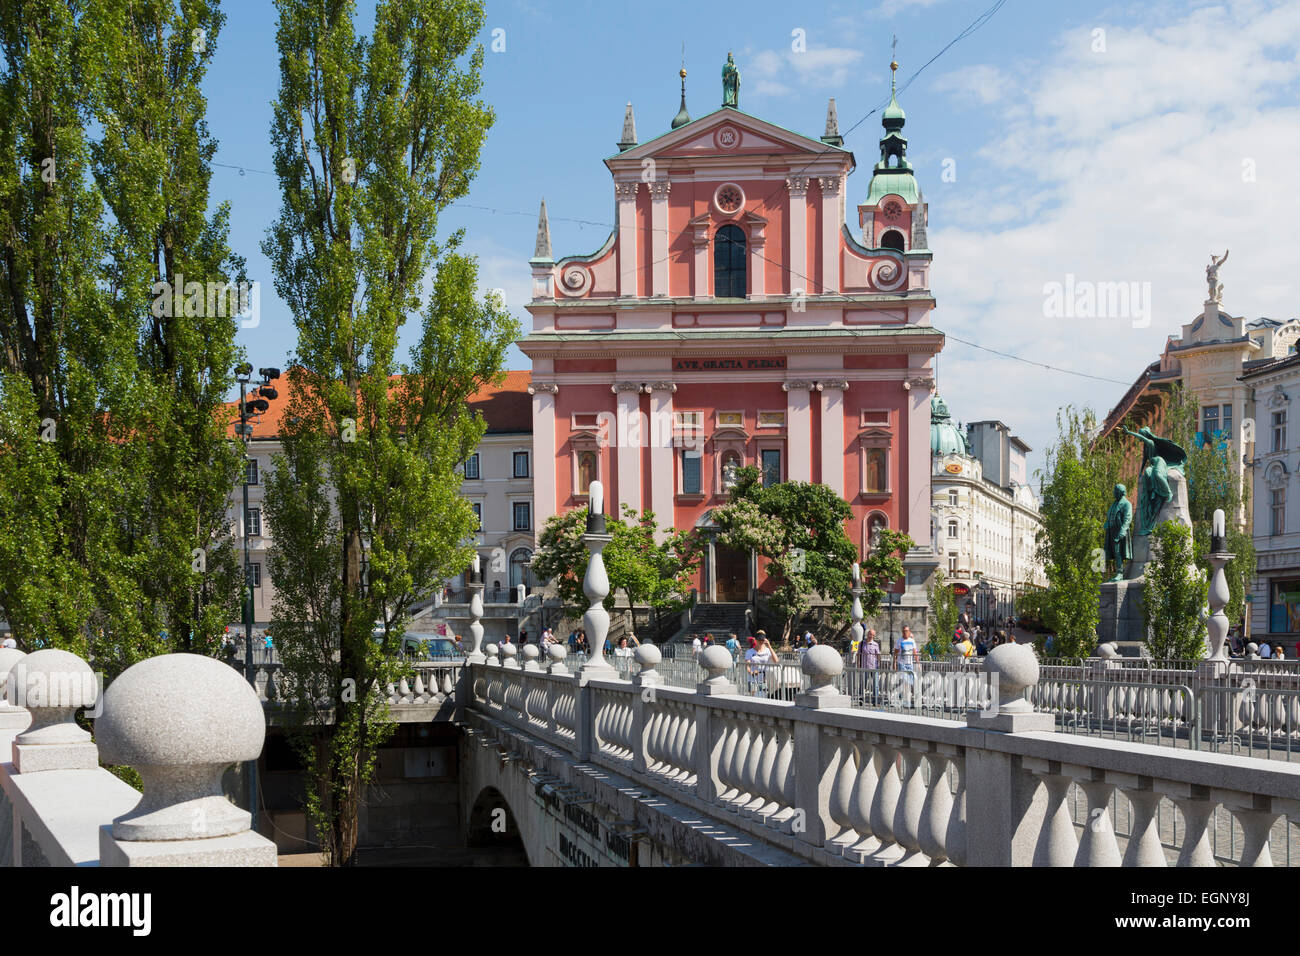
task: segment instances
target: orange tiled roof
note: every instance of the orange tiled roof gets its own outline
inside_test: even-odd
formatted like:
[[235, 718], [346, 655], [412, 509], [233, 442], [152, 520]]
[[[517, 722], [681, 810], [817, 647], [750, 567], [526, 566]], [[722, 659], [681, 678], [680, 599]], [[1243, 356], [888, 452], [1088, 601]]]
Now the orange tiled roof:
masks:
[[[531, 372], [527, 370], [507, 371], [504, 383], [499, 386], [486, 386], [473, 395], [468, 402], [470, 407], [482, 413], [487, 423], [488, 433], [532, 432], [532, 417], [531, 398], [527, 391], [531, 378]], [[269, 401], [269, 409], [251, 420], [254, 440], [272, 440], [278, 437], [282, 417], [288, 405], [289, 387], [286, 375], [274, 383], [278, 393], [277, 398]], [[238, 401], [225, 403], [228, 437], [235, 438], [235, 426], [238, 422]]]

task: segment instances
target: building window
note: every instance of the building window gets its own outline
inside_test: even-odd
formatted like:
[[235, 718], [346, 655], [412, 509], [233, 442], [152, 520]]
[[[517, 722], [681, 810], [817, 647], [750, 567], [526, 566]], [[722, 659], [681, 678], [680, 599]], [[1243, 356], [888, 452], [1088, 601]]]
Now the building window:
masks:
[[529, 453], [525, 451], [517, 451], [513, 453], [513, 477], [518, 478], [527, 478], [529, 475]]
[[1285, 533], [1285, 517], [1286, 497], [1285, 488], [1271, 489], [1271, 535], [1280, 535]]
[[1224, 435], [1229, 438], [1233, 438], [1233, 417], [1231, 404], [1224, 404], [1222, 407], [1221, 425]]
[[253, 458], [246, 459], [246, 468], [245, 483], [249, 485], [259, 485], [259, 464], [257, 459]]
[[1287, 414], [1286, 410], [1282, 410], [1272, 413], [1272, 452], [1278, 452], [1285, 451], [1287, 444]]
[[479, 453], [473, 453], [465, 460], [464, 467], [464, 477], [467, 479], [480, 479], [480, 468]]
[[869, 448], [866, 452], [866, 473], [865, 490], [870, 493], [877, 493], [886, 491], [887, 477], [887, 455], [884, 448]]
[[249, 508], [246, 513], [246, 520], [247, 534], [251, 536], [260, 536], [262, 532], [261, 527], [260, 508]]
[[720, 228], [715, 235], [714, 258], [714, 296], [720, 298], [744, 298], [747, 293], [746, 252], [746, 241], [743, 231], [733, 223]]
[[904, 237], [900, 231], [893, 229], [889, 229], [882, 234], [881, 239], [881, 248], [902, 252], [904, 251]]
[[958, 537], [959, 531], [959, 524], [957, 519], [950, 519], [948, 522], [948, 537], [954, 539]]
[[482, 504], [476, 502], [471, 504], [475, 520], [475, 531], [482, 531]]
[[681, 454], [682, 462], [682, 494], [692, 495], [701, 493], [701, 455], [697, 452], [684, 450]]
[[526, 502], [515, 502], [513, 505], [513, 529], [517, 531], [523, 531], [530, 530], [531, 526], [530, 517], [530, 503]]
[[250, 563], [248, 566], [248, 575], [252, 587], [256, 589], [261, 587], [261, 563]]
[[1219, 408], [1216, 404], [1202, 409], [1202, 430], [1209, 436], [1219, 429]]
[[761, 453], [761, 466], [764, 485], [773, 485], [782, 482], [782, 470], [781, 451], [777, 449], [763, 449]]
[[577, 494], [582, 495], [588, 494], [591, 482], [597, 480], [598, 472], [598, 454], [593, 450], [586, 450], [579, 453], [578, 458], [578, 483]]
[[958, 490], [952, 489], [948, 491], [949, 503], [952, 507], [958, 505]]
[[957, 567], [958, 556], [956, 552], [948, 552], [948, 570], [950, 574], [955, 574]]
[[1288, 579], [1270, 581], [1270, 599], [1269, 632], [1274, 633], [1300, 633], [1300, 580]]

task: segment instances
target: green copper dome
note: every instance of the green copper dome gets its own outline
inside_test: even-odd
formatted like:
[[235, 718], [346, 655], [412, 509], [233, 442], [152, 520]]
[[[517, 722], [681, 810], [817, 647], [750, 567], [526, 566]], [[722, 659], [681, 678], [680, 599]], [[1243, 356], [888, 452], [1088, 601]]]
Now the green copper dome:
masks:
[[932, 455], [958, 454], [968, 456], [969, 450], [964, 436], [952, 422], [947, 406], [941, 397], [935, 394], [932, 399], [931, 432], [931, 447]]
[[905, 122], [906, 117], [904, 112], [897, 102], [895, 94], [891, 91], [891, 101], [882, 114], [882, 124], [887, 131], [893, 132], [901, 129]]

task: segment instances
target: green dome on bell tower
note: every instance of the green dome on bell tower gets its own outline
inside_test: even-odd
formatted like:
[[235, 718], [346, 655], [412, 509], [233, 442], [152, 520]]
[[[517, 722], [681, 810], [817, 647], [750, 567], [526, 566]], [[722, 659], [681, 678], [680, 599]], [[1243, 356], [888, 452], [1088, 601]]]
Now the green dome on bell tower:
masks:
[[931, 427], [930, 431], [932, 455], [958, 454], [966, 456], [970, 455], [965, 437], [957, 427], [953, 425], [947, 405], [936, 392], [932, 398]]

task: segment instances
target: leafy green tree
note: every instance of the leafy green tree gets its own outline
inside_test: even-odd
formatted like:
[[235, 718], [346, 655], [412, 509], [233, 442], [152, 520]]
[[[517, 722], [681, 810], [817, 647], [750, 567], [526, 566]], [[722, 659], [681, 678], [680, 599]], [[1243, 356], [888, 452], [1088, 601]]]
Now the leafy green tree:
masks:
[[[828, 486], [803, 482], [782, 482], [764, 486], [759, 468], [749, 466], [737, 470], [729, 502], [713, 511], [719, 541], [726, 546], [753, 552], [767, 561], [767, 572], [777, 584], [768, 605], [783, 621], [781, 640], [785, 643], [817, 597], [828, 600], [841, 617], [848, 612], [852, 565], [858, 552], [843, 527], [852, 514], [850, 507]], [[865, 608], [871, 595], [863, 595]]]
[[886, 594], [886, 587], [903, 578], [905, 573], [903, 559], [914, 546], [914, 540], [905, 533], [890, 529], [881, 529], [862, 565], [863, 589], [861, 599], [865, 617], [876, 614]]
[[953, 587], [947, 583], [942, 570], [936, 570], [933, 585], [926, 591], [930, 612], [930, 632], [924, 649], [932, 659], [946, 654], [950, 651], [952, 637], [955, 633], [959, 617], [959, 611]]
[[1049, 585], [1043, 599], [1044, 618], [1055, 633], [1054, 655], [1068, 657], [1087, 657], [1095, 646], [1100, 612], [1099, 597], [1104, 568], [1104, 554], [1101, 547], [1104, 520], [1121, 467], [1119, 450], [1112, 442], [1097, 443], [1098, 426], [1092, 409], [1078, 410], [1071, 406], [1057, 412], [1058, 442], [1047, 452], [1045, 469], [1039, 473], [1042, 483], [1042, 502], [1040, 512], [1044, 526], [1039, 534], [1038, 553]]
[[[269, 560], [279, 593], [273, 616], [286, 671], [297, 685], [318, 694], [331, 717], [297, 738], [310, 781], [307, 809], [332, 865], [354, 864], [360, 799], [373, 774], [375, 749], [393, 728], [374, 692], [393, 674], [406, 612], [415, 601], [469, 564], [475, 522], [456, 467], [478, 444], [485, 424], [465, 403], [477, 389], [500, 378], [505, 352], [518, 330], [496, 295], [476, 299], [476, 262], [455, 252], [460, 233], [441, 246], [435, 239], [439, 213], [468, 190], [493, 113], [479, 98], [484, 49], [474, 42], [485, 20], [477, 0], [395, 0], [376, 4], [371, 36], [357, 37], [352, 6], [277, 0], [281, 85], [273, 111], [272, 134], [283, 205], [263, 247], [273, 266], [276, 288], [292, 313], [299, 337], [282, 437], [285, 451], [269, 484], [266, 508], [277, 539]], [[421, 327], [406, 363], [397, 359], [398, 330], [415, 314]]]
[[154, 285], [175, 270], [198, 282], [223, 282], [243, 265], [228, 247], [226, 209], [207, 214], [212, 143], [203, 121], [206, 105], [199, 88], [222, 24], [214, 3], [187, 3], [183, 15], [170, 3], [8, 2], [0, 11], [0, 299], [0, 338], [5, 345], [0, 384], [0, 597], [20, 643], [26, 648], [52, 644], [89, 656], [111, 676], [138, 659], [174, 648], [211, 652], [237, 598], [237, 568], [224, 510], [239, 460], [227, 441], [222, 404], [235, 358], [233, 318], [191, 308], [162, 321]]
[[[681, 607], [701, 559], [700, 541], [693, 531], [684, 532], [659, 526], [653, 510], [641, 513], [624, 504], [622, 517], [606, 517], [606, 528], [612, 539], [602, 553], [611, 589], [603, 604], [611, 612], [621, 591], [629, 608], [647, 607], [656, 626], [660, 615]], [[577, 508], [549, 517], [540, 534], [531, 569], [542, 579], [553, 582], [569, 616], [578, 617], [589, 606], [581, 586], [590, 555], [583, 542], [588, 509]]]
[[1143, 595], [1144, 619], [1147, 634], [1146, 645], [1152, 656], [1159, 659], [1199, 660], [1206, 655], [1206, 627], [1203, 615], [1208, 593], [1208, 579], [1205, 572], [1196, 566], [1192, 552], [1192, 536], [1188, 528], [1169, 520], [1157, 526], [1152, 533], [1152, 562], [1146, 567]]

